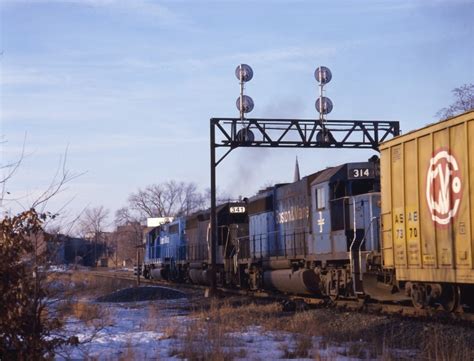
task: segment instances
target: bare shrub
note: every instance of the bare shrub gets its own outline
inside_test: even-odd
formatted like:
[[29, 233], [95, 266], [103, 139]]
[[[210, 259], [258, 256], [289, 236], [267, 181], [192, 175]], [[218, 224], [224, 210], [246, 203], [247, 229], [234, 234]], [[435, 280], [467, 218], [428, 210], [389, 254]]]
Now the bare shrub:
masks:
[[[160, 309], [158, 305], [154, 304], [153, 304], [148, 307], [148, 317], [145, 319], [143, 324], [141, 328], [145, 331], [155, 331], [161, 324]], [[166, 328], [171, 330], [171, 326]], [[165, 338], [171, 338], [169, 337], [162, 337]], [[177, 332], [176, 330], [173, 332]]]
[[302, 334], [301, 333], [293, 335], [295, 339], [295, 343], [294, 354], [295, 354], [297, 358], [304, 358], [309, 357], [313, 346], [312, 337], [306, 334]]
[[87, 325], [91, 325], [94, 326], [99, 320], [102, 321], [104, 320], [104, 312], [100, 306], [86, 302], [79, 301], [72, 304], [72, 312], [73, 316], [83, 322]]
[[469, 360], [474, 359], [474, 352], [472, 347], [473, 345], [469, 339], [469, 336], [464, 332], [453, 334], [447, 334], [441, 331], [439, 327], [437, 326], [429, 329], [431, 336], [425, 338], [422, 347], [422, 353], [425, 358], [429, 360], [442, 361]]
[[127, 361], [136, 360], [136, 355], [132, 341], [130, 339], [128, 340], [123, 352], [118, 359], [120, 361]]
[[291, 344], [283, 343], [280, 349], [283, 353], [283, 358], [288, 359], [292, 359], [307, 358], [311, 356], [312, 350], [313, 345], [311, 336], [305, 334], [299, 333], [293, 334], [293, 341]]
[[340, 358], [335, 355], [330, 355], [322, 354], [323, 349], [318, 349], [320, 350], [315, 350], [313, 356], [313, 360], [318, 361], [335, 361], [339, 359]]
[[351, 342], [347, 348], [344, 354], [346, 356], [354, 357], [360, 359], [367, 359], [369, 355], [368, 354], [368, 345], [364, 342], [358, 341], [360, 342]]
[[213, 322], [221, 324], [226, 332], [233, 332], [247, 326], [255, 325], [259, 325], [265, 328], [273, 329], [280, 324], [278, 317], [281, 313], [281, 305], [277, 303], [257, 304], [253, 302], [242, 306], [235, 306], [227, 301], [221, 302], [217, 300], [213, 300], [209, 309], [195, 312], [194, 316], [203, 319], [207, 319]]
[[49, 296], [50, 288], [47, 281], [46, 266], [46, 254], [39, 251], [40, 242], [44, 240], [43, 222], [51, 216], [47, 214], [39, 214], [32, 209], [13, 217], [5, 217], [0, 223], [0, 275], [2, 275], [0, 285], [0, 359], [29, 359], [40, 360], [52, 358], [56, 349], [62, 345], [78, 343], [76, 338], [69, 338], [60, 335], [63, 325], [62, 321], [50, 311]]
[[226, 334], [224, 324], [212, 321], [208, 319], [196, 318], [186, 326], [178, 349], [174, 349], [171, 353], [175, 356], [189, 360], [231, 360], [241, 353], [236, 351], [236, 343], [235, 339]]
[[174, 339], [178, 338], [180, 329], [181, 328], [177, 325], [173, 325], [175, 326], [168, 326], [164, 328], [163, 333], [163, 334], [160, 339]]
[[66, 299], [58, 302], [57, 301], [56, 308], [56, 313], [58, 318], [64, 321], [66, 318], [72, 315], [73, 311], [74, 302], [70, 299]]

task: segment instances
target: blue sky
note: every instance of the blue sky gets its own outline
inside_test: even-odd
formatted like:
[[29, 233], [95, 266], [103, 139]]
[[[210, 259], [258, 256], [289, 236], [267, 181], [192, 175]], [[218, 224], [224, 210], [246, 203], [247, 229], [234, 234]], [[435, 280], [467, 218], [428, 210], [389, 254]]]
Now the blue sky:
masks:
[[[29, 203], [52, 180], [61, 157], [68, 147], [67, 166], [72, 172], [84, 174], [73, 181], [50, 205], [52, 212], [72, 198], [68, 206], [71, 215], [86, 207], [103, 205], [113, 211], [125, 204], [129, 194], [144, 186], [173, 179], [196, 182], [202, 190], [209, 187], [209, 118], [238, 116], [235, 103], [240, 89], [233, 70], [240, 62], [253, 66], [254, 78], [246, 85], [246, 93], [254, 99], [255, 107], [249, 117], [281, 117], [316, 118], [314, 106], [317, 90], [313, 72], [318, 65], [326, 65], [332, 70], [333, 78], [325, 91], [335, 104], [329, 119], [399, 120], [404, 133], [434, 121], [436, 112], [453, 101], [450, 90], [460, 85], [474, 82], [474, 1], [448, 0], [272, 1], [172, 1], [59, 0], [53, 1], [1, 0], [0, 84], [2, 153], [2, 165], [19, 157], [26, 134], [26, 158], [7, 189], [19, 202], [4, 203], [4, 207], [16, 209]], [[237, 149], [218, 168], [218, 185], [221, 191], [235, 195], [252, 195], [261, 185], [292, 180], [295, 155], [299, 158], [301, 174], [308, 174], [327, 166], [344, 162], [365, 160], [374, 153], [366, 151], [329, 150], [269, 150]]]

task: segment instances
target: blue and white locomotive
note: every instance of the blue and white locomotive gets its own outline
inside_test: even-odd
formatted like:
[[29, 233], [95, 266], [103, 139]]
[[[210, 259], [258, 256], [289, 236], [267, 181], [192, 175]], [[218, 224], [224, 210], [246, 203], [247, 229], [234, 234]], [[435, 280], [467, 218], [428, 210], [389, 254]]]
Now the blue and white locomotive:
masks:
[[181, 217], [154, 228], [147, 233], [145, 246], [144, 269], [144, 276], [156, 279], [179, 280], [181, 276], [179, 266], [186, 258], [186, 243], [184, 238], [185, 230], [185, 218]]
[[[179, 217], [171, 222], [163, 224], [152, 229], [146, 235], [144, 264], [143, 273], [147, 278], [189, 282], [206, 285], [210, 284], [210, 277], [208, 273], [210, 262], [210, 210], [203, 210], [188, 216]], [[218, 245], [217, 260], [217, 280], [220, 285], [239, 283], [239, 276], [235, 267], [238, 251], [238, 239], [248, 234], [248, 221], [245, 202], [230, 202], [230, 201], [217, 206]]]
[[[256, 195], [244, 201], [223, 203], [217, 207], [217, 225], [218, 229], [216, 271], [217, 283], [222, 286], [255, 289], [273, 289], [294, 294], [325, 295], [335, 298], [341, 295], [354, 296], [362, 292], [361, 276], [367, 266], [366, 262], [373, 252], [379, 248], [379, 231], [380, 201], [378, 160], [358, 163], [349, 163], [325, 169], [288, 184], [278, 184], [261, 191]], [[204, 210], [150, 230], [146, 244], [145, 275], [154, 278], [185, 281], [200, 284], [209, 284], [210, 246], [210, 210]]]

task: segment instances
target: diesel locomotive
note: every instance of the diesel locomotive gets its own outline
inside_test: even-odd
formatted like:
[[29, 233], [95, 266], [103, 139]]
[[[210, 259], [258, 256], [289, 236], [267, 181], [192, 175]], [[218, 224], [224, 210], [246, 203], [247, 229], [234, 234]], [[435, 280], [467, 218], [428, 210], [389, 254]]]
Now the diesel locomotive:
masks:
[[[324, 297], [370, 298], [383, 301], [411, 301], [415, 307], [437, 306], [451, 312], [472, 307], [474, 284], [474, 214], [471, 210], [474, 194], [470, 189], [474, 184], [474, 145], [469, 143], [470, 138], [474, 139], [474, 110], [461, 115], [390, 140], [380, 145], [380, 159], [375, 156], [366, 162], [348, 163], [322, 170], [286, 184], [277, 184], [241, 201], [221, 203], [217, 209], [217, 240], [216, 281], [219, 286], [252, 290], [271, 289], [287, 293]], [[145, 277], [210, 285], [210, 210], [204, 210], [152, 229], [147, 233], [143, 270]]]

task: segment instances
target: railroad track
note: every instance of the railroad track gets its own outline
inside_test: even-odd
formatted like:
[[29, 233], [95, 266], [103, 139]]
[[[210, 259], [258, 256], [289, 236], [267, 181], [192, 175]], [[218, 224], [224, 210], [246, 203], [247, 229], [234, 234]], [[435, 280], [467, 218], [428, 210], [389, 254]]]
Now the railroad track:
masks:
[[[320, 298], [292, 295], [287, 295], [265, 291], [255, 291], [217, 288], [217, 292], [222, 295], [228, 294], [269, 299], [285, 303], [287, 308], [328, 307], [334, 307], [345, 310], [378, 314], [397, 315], [403, 317], [428, 319], [443, 322], [450, 322], [454, 321], [467, 322], [474, 325], [474, 313], [449, 313], [441, 310], [433, 309], [418, 309], [412, 306], [399, 304], [387, 303], [379, 303], [362, 300], [340, 299], [334, 301]], [[140, 284], [145, 284], [158, 285], [177, 288], [200, 290], [208, 294], [210, 287], [183, 283], [175, 283], [166, 281], [150, 280], [140, 277]], [[137, 276], [129, 272], [115, 272], [95, 270], [89, 270], [88, 273], [97, 276], [125, 280], [137, 282]]]

